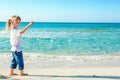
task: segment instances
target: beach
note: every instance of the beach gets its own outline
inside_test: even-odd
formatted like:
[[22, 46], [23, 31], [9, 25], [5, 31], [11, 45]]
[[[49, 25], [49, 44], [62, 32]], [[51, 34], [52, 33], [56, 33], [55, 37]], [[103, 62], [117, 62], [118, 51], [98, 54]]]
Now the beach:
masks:
[[[0, 80], [120, 80], [120, 8], [120, 0], [28, 0], [30, 1], [24, 0], [19, 1], [15, 0], [1, 0], [0, 3], [0, 34]], [[9, 76], [13, 74], [14, 70], [9, 68], [15, 68], [17, 63], [19, 64], [15, 70], [15, 75]], [[29, 75], [19, 76], [24, 74], [22, 70], [24, 64], [24, 73]], [[17, 70], [20, 69], [21, 71]]]
[[[61, 56], [39, 55], [32, 54], [28, 55], [29, 54], [24, 54], [25, 64], [25, 73], [29, 73], [28, 74], [27, 76], [19, 76], [19, 70], [17, 68], [15, 71], [16, 75], [17, 73], [18, 75], [13, 76], [9, 76], [10, 57], [10, 55], [8, 54], [2, 54], [1, 56], [0, 54], [0, 59], [4, 60], [4, 62], [0, 62], [1, 66], [0, 65], [0, 70], [1, 80], [4, 78], [6, 80], [120, 80], [120, 59], [118, 55], [116, 56], [107, 56], [103, 58], [103, 56], [96, 56], [100, 58], [95, 59], [97, 58], [93, 56], [87, 56], [83, 58], [81, 57], [83, 56], [73, 56], [75, 57], [67, 56]], [[80, 58], [81, 58], [81, 60], [77, 59]]]

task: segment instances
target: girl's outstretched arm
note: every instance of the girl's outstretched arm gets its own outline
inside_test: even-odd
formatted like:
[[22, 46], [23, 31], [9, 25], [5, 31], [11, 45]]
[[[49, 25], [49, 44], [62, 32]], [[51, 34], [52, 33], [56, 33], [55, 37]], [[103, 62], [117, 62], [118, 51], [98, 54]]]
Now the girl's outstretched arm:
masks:
[[21, 30], [20, 29], [20, 34], [23, 34], [25, 31], [26, 33], [26, 31], [29, 27], [33, 25], [33, 22], [30, 22], [26, 27]]

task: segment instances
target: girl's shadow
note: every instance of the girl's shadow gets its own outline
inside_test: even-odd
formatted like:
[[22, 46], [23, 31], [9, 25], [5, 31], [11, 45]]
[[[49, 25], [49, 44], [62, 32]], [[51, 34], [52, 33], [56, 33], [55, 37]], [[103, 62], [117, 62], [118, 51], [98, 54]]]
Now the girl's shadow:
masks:
[[55, 77], [60, 78], [101, 78], [102, 80], [102, 78], [115, 79], [119, 79], [120, 80], [120, 76], [103, 76], [91, 75], [78, 75], [70, 76], [58, 75], [29, 75], [27, 76], [40, 77], [50, 77], [57, 78]]

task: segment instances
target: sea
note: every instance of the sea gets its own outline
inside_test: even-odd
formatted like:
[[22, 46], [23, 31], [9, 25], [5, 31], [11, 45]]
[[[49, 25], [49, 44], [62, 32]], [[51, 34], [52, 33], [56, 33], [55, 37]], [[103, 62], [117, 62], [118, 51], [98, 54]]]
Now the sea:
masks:
[[[34, 22], [33, 26], [32, 26], [23, 34], [22, 35], [22, 40], [23, 52], [30, 54], [30, 53], [48, 55], [72, 55], [76, 56], [95, 55], [120, 55], [120, 23], [87, 23], [69, 22]], [[9, 37], [10, 36], [9, 32], [6, 32], [5, 29], [6, 22], [0, 22], [0, 54], [5, 53], [10, 53], [10, 50], [11, 46], [9, 40], [10, 40]], [[28, 23], [29, 22], [21, 22], [21, 24], [19, 27], [19, 29], [21, 29], [25, 27]]]
[[[59, 63], [59, 65], [57, 66], [66, 65], [71, 66], [80, 64], [80, 66], [85, 64], [87, 63], [91, 65], [96, 63], [112, 65], [113, 67], [113, 64], [119, 66], [120, 58], [120, 23], [87, 23], [69, 22], [34, 22], [34, 24], [23, 34], [22, 35], [22, 44], [23, 48], [22, 49], [25, 61], [25, 63], [45, 63], [44, 67], [48, 64], [52, 66], [51, 64]], [[11, 60], [11, 54], [10, 47], [11, 49], [10, 40], [10, 35], [9, 31], [5, 31], [5, 28], [6, 22], [0, 22], [0, 64], [4, 63], [5, 64], [9, 64]], [[19, 30], [23, 29], [28, 23], [29, 22], [21, 22], [20, 27], [19, 25]], [[56, 66], [58, 65], [53, 65]]]

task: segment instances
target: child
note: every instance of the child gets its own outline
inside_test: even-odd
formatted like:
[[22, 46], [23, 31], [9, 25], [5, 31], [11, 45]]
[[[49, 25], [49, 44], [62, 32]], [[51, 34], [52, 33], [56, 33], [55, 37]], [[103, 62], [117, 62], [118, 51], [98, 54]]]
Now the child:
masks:
[[19, 24], [20, 26], [21, 18], [19, 16], [15, 15], [11, 17], [12, 18], [8, 20], [6, 24], [6, 28], [8, 31], [11, 27], [10, 34], [10, 43], [12, 47], [11, 46], [12, 56], [11, 65], [10, 74], [11, 76], [14, 75], [14, 68], [15, 70], [18, 64], [18, 68], [20, 71], [20, 76], [24, 76], [25, 75], [23, 71], [24, 69], [24, 63], [22, 51], [22, 39], [21, 35], [31, 26], [33, 25], [33, 22], [30, 22], [26, 27], [21, 30], [18, 30]]

